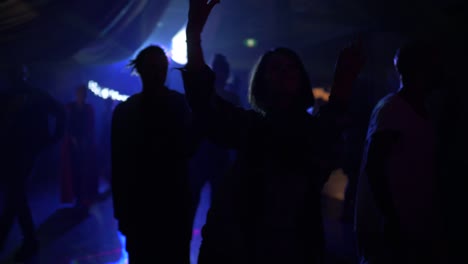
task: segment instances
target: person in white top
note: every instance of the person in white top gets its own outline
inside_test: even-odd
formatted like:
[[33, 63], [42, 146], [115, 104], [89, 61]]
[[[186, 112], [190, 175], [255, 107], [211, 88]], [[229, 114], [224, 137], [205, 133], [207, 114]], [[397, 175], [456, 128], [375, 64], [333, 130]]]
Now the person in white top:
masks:
[[395, 65], [401, 79], [401, 87], [397, 93], [388, 95], [379, 102], [373, 112], [369, 125], [357, 194], [356, 203], [355, 228], [359, 254], [362, 263], [444, 263], [444, 247], [441, 215], [435, 174], [436, 170], [435, 149], [435, 129], [427, 108], [427, 99], [434, 90], [441, 87], [441, 56], [434, 44], [422, 42], [414, 42], [401, 47], [394, 58]]

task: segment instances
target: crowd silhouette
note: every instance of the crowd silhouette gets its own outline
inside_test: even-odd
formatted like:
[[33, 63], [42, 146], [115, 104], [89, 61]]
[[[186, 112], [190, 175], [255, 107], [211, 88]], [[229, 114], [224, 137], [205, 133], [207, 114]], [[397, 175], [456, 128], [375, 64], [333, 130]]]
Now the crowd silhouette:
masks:
[[[16, 217], [25, 240], [14, 258], [24, 262], [38, 253], [39, 245], [25, 186], [37, 156], [48, 146], [61, 141], [61, 202], [75, 204], [74, 208], [86, 215], [99, 196], [99, 178], [110, 181], [114, 216], [125, 239], [130, 264], [151, 263], [189, 264], [193, 224], [202, 188], [209, 182], [212, 192], [211, 203], [203, 229], [198, 264], [327, 263], [322, 207], [322, 189], [334, 170], [342, 168], [349, 178], [342, 221], [353, 223], [359, 262], [371, 264], [404, 263], [450, 263], [450, 241], [444, 204], [444, 191], [439, 183], [441, 175], [439, 123], [431, 111], [430, 99], [445, 86], [443, 49], [439, 43], [430, 39], [409, 40], [396, 51], [394, 65], [400, 77], [400, 88], [379, 101], [371, 112], [368, 106], [351, 107], [358, 79], [366, 64], [363, 40], [357, 39], [337, 54], [329, 100], [310, 112], [310, 108], [316, 106], [308, 73], [300, 56], [292, 49], [279, 47], [266, 51], [254, 65], [248, 91], [249, 109], [242, 108], [236, 89], [229, 88], [230, 65], [224, 55], [216, 54], [211, 66], [207, 65], [202, 46], [202, 34], [211, 13], [220, 0], [190, 0], [186, 30], [188, 63], [180, 69], [185, 93], [180, 93], [165, 86], [170, 61], [162, 47], [151, 45], [141, 50], [129, 65], [141, 81], [142, 90], [114, 107], [112, 99], [107, 101], [102, 126], [102, 135], [96, 140], [94, 109], [87, 101], [87, 86], [82, 84], [76, 88], [76, 99], [63, 106], [48, 94], [27, 83], [27, 68], [23, 65], [10, 67], [8, 89], [0, 94], [0, 167], [2, 171], [0, 186], [4, 205], [0, 214], [0, 251], [4, 247]], [[49, 117], [56, 119], [53, 131], [49, 128]], [[94, 162], [99, 154], [102, 165]]]

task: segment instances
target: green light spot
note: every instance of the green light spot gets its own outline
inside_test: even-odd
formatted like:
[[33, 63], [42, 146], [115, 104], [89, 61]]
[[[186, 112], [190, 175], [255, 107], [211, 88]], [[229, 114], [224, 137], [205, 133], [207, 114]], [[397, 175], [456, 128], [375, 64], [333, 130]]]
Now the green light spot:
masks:
[[256, 40], [252, 38], [249, 38], [245, 40], [244, 43], [246, 47], [253, 48], [257, 46], [257, 42]]

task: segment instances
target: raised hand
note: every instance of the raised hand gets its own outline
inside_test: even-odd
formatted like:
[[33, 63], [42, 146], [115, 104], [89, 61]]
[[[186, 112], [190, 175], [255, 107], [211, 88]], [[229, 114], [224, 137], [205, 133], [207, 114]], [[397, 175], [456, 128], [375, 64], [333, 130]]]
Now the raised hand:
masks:
[[213, 8], [216, 4], [220, 3], [220, 0], [190, 0], [188, 19], [187, 29], [186, 31], [188, 36], [195, 36], [200, 35]]
[[364, 54], [363, 56], [362, 40], [360, 39], [349, 46], [343, 49], [340, 53], [335, 67], [334, 86], [331, 92], [331, 97], [338, 97], [342, 100], [349, 100], [352, 90], [352, 83], [356, 80], [365, 64], [366, 60]]

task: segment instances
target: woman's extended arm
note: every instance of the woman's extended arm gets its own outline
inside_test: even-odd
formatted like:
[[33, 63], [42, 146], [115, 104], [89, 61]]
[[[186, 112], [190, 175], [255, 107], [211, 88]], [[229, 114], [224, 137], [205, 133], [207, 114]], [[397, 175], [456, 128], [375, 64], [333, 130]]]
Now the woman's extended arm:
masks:
[[238, 148], [247, 129], [249, 121], [254, 115], [250, 112], [235, 106], [224, 100], [215, 93], [214, 85], [215, 75], [213, 71], [207, 66], [205, 62], [201, 45], [201, 33], [211, 10], [220, 1], [211, 1], [207, 4], [205, 0], [190, 0], [189, 18], [187, 26], [187, 46], [188, 62], [182, 72], [186, 96], [194, 115], [204, 128], [204, 133], [212, 140], [221, 145], [231, 148]]
[[317, 114], [318, 128], [317, 135], [320, 139], [318, 148], [322, 154], [318, 160], [321, 170], [322, 168], [321, 177], [324, 184], [333, 169], [337, 169], [337, 160], [342, 149], [343, 139], [343, 132], [347, 124], [348, 120], [346, 113], [350, 99], [353, 85], [364, 65], [365, 61], [362, 51], [362, 44], [358, 42], [341, 51], [336, 64], [332, 90], [329, 103], [321, 108]]

